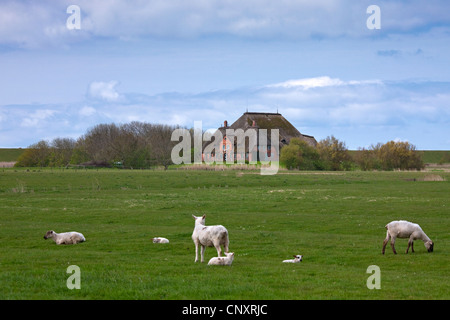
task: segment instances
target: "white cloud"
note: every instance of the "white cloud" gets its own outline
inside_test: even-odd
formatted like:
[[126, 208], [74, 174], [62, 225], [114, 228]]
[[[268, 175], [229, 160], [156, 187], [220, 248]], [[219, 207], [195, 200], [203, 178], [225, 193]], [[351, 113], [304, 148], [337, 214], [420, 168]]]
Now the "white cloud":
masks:
[[[406, 138], [420, 149], [449, 149], [447, 134], [450, 123], [449, 96], [450, 83], [381, 82], [372, 80], [344, 80], [327, 76], [279, 82], [286, 85], [236, 88], [229, 90], [219, 90], [194, 94], [182, 93], [167, 93], [155, 95], [135, 94], [127, 94], [119, 95], [116, 90], [117, 81], [91, 83], [87, 100], [69, 105], [46, 105], [1, 106], [2, 135], [20, 136], [22, 140], [13, 140], [16, 146], [25, 147], [42, 139], [69, 136], [74, 137], [83, 135], [88, 128], [100, 123], [124, 123], [132, 121], [139, 121], [192, 127], [195, 121], [202, 121], [203, 129], [218, 128], [226, 120], [231, 123], [241, 116], [246, 110], [253, 112], [281, 112], [301, 133], [313, 135], [319, 140], [332, 135], [346, 142], [347, 146], [353, 149], [379, 142], [385, 142], [400, 137], [403, 142]], [[27, 135], [13, 132], [21, 128], [26, 127]]]
[[[18, 2], [13, 0], [3, 0], [0, 4], [0, 44], [13, 44], [22, 47], [44, 47], [49, 44], [69, 45], [73, 42], [106, 37], [129, 40], [144, 37], [169, 38], [173, 39], [224, 35], [238, 37], [262, 39], [303, 39], [313, 37], [321, 38], [325, 37], [338, 38], [343, 36], [358, 37], [372, 36], [365, 24], [367, 17], [366, 9], [372, 2], [366, 1], [337, 0], [335, 1], [321, 0], [310, 1], [306, 0], [247, 0], [243, 1], [199, 0], [152, 0], [148, 1], [134, 0], [118, 0], [105, 2], [101, 0], [79, 0], [75, 3], [81, 8], [81, 29], [73, 33], [64, 26], [69, 15], [66, 11], [67, 7], [73, 3], [68, 0], [56, 2], [52, 0]], [[446, 27], [450, 24], [447, 1], [437, 0], [393, 3], [386, 0], [380, 0], [376, 3], [381, 7], [382, 19], [381, 29], [385, 33], [406, 32]]]
[[111, 81], [107, 82], [92, 82], [89, 86], [88, 93], [91, 98], [104, 100], [110, 102], [114, 102], [119, 100], [120, 96], [116, 89], [117, 84], [119, 83], [116, 81]]
[[271, 87], [278, 88], [276, 87], [287, 88], [301, 88], [306, 90], [314, 88], [331, 87], [351, 85], [358, 85], [383, 84], [382, 80], [364, 80], [360, 81], [354, 80], [348, 81], [344, 81], [338, 78], [331, 78], [328, 76], [322, 76], [320, 77], [306, 78], [290, 80], [284, 82], [268, 85], [267, 87]]
[[86, 117], [88, 117], [94, 115], [96, 113], [96, 109], [92, 107], [88, 106], [83, 106], [79, 111], [79, 115]]
[[56, 114], [57, 112], [56, 110], [46, 109], [40, 109], [24, 117], [21, 123], [21, 126], [24, 127], [30, 128], [43, 126], [46, 121], [47, 120]]
[[305, 90], [313, 88], [333, 86], [337, 86], [345, 84], [342, 80], [334, 78], [334, 79], [327, 76], [323, 76], [321, 77], [307, 78], [287, 81], [280, 83], [269, 85], [269, 87], [274, 87], [293, 88], [297, 87], [305, 89]]

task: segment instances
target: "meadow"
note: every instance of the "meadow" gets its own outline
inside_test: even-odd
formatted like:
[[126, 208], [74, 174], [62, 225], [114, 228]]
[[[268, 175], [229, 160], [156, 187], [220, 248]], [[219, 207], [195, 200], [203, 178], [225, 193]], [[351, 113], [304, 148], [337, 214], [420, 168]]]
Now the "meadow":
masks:
[[[272, 176], [261, 176], [258, 171], [242, 170], [213, 171], [173, 170], [70, 169], [9, 168], [0, 170], [0, 299], [169, 299], [222, 300], [373, 299], [450, 299], [450, 172], [435, 172], [446, 181], [425, 181], [430, 172], [298, 172], [282, 171]], [[195, 250], [191, 237], [194, 225], [193, 215], [206, 214], [206, 225], [223, 224], [229, 231], [231, 251], [236, 252], [232, 267], [215, 267], [193, 262]], [[407, 239], [397, 239], [395, 256], [388, 245], [385, 256], [380, 252], [386, 234], [385, 225], [392, 220], [404, 219], [418, 223], [435, 243], [434, 253], [428, 253], [420, 239], [415, 244], [415, 253], [405, 254]], [[84, 234], [87, 241], [78, 245], [58, 246], [51, 240], [44, 240], [43, 236], [50, 228], [57, 232], [78, 231]], [[81, 273], [81, 289], [69, 290], [66, 285], [69, 265], [78, 265]], [[369, 265], [378, 265], [381, 273], [381, 289], [369, 290], [366, 285]], [[291, 258], [293, 254], [303, 254], [303, 263], [283, 265], [282, 260]], [[151, 239], [157, 236], [169, 238], [170, 244], [153, 244]], [[214, 248], [206, 248], [205, 261], [217, 255]]]

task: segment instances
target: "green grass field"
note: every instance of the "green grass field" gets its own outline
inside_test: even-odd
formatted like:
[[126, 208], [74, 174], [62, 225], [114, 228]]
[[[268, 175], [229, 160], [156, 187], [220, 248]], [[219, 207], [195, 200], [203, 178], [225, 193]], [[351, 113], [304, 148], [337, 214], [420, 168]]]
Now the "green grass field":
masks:
[[[157, 171], [123, 170], [1, 169], [0, 177], [0, 299], [269, 299], [450, 299], [450, 172], [438, 173], [447, 181], [422, 181], [427, 172], [281, 172], [273, 176], [260, 176], [257, 171]], [[214, 267], [194, 262], [194, 245], [191, 239], [194, 223], [193, 215], [206, 214], [206, 225], [223, 224], [229, 231], [231, 251], [236, 252], [232, 267]], [[398, 239], [396, 245], [398, 254], [394, 255], [389, 246], [384, 257], [381, 252], [387, 222], [403, 218], [418, 223], [435, 243], [434, 253], [428, 253], [420, 240], [416, 242], [414, 254], [405, 254], [407, 239]], [[58, 246], [51, 240], [43, 240], [44, 233], [51, 228], [57, 232], [80, 231], [88, 240], [80, 245]], [[369, 290], [366, 285], [369, 265], [378, 265], [381, 271], [381, 289]], [[69, 265], [78, 265], [81, 272], [81, 289], [69, 290], [65, 284], [70, 275], [66, 271]], [[304, 254], [303, 262], [298, 264], [281, 264], [282, 260], [291, 258], [292, 254]], [[168, 237], [170, 244], [153, 244], [151, 239], [156, 236]], [[206, 261], [217, 254], [214, 248], [206, 248]]]

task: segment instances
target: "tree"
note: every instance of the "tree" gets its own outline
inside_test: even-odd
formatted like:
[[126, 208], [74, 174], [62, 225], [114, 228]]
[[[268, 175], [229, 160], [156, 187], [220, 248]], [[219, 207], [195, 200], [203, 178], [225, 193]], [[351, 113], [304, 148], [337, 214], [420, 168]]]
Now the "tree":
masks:
[[171, 154], [172, 149], [176, 142], [171, 142], [171, 137], [172, 133], [177, 127], [166, 125], [152, 125], [149, 129], [148, 140], [151, 150], [152, 159], [155, 164], [163, 165], [166, 170], [171, 163], [172, 165]]
[[399, 141], [398, 142], [390, 141], [382, 145], [378, 148], [374, 149], [380, 162], [382, 170], [389, 170], [398, 169], [402, 170], [411, 169], [421, 169], [424, 165], [420, 155], [415, 149], [415, 146], [408, 143]]
[[340, 170], [346, 170], [350, 169], [351, 165], [351, 159], [346, 146], [345, 143], [340, 141], [333, 136], [328, 136], [327, 138], [320, 141], [319, 142], [316, 147], [319, 154], [324, 167], [323, 168], [327, 170], [331, 170], [335, 171]]
[[302, 152], [299, 146], [294, 144], [290, 144], [282, 147], [280, 156], [280, 160], [288, 169], [299, 168], [302, 161]]
[[70, 162], [72, 164], [80, 164], [88, 162], [90, 159], [89, 155], [86, 149], [86, 143], [84, 138], [83, 136], [79, 138], [78, 138], [74, 146]]
[[151, 166], [162, 165], [167, 169], [172, 162], [171, 157], [171, 152], [175, 142], [170, 141], [172, 133], [177, 127], [168, 125], [152, 124], [134, 121], [130, 123], [118, 125], [114, 124], [99, 124], [90, 129], [76, 141], [70, 138], [56, 138], [50, 143], [43, 140], [29, 147], [22, 155], [16, 165], [21, 166], [66, 166], [70, 163], [75, 164], [89, 163], [100, 166], [111, 166], [118, 162], [122, 163], [124, 167], [147, 168]]
[[390, 141], [384, 144], [379, 143], [370, 147], [370, 149], [364, 149], [360, 150], [360, 154], [356, 157], [356, 161], [362, 170], [372, 170], [376, 169], [381, 170], [391, 170], [398, 169], [402, 170], [415, 169], [419, 170], [423, 168], [424, 164], [420, 153], [416, 151], [415, 146], [408, 143], [409, 142]]
[[49, 142], [42, 140], [37, 143], [31, 145], [19, 156], [18, 160], [15, 165], [17, 167], [43, 167], [48, 166], [49, 162], [49, 156], [51, 152]]
[[68, 138], [55, 138], [50, 144], [50, 148], [49, 161], [48, 166], [67, 166], [70, 162], [74, 148], [76, 143], [74, 139]]
[[303, 170], [313, 170], [320, 169], [319, 160], [319, 155], [317, 151], [314, 147], [309, 145], [306, 141], [294, 137], [290, 140], [289, 145], [284, 146], [281, 150], [280, 161], [285, 164], [288, 169], [297, 168]]
[[368, 170], [372, 170], [381, 169], [381, 166], [379, 161], [374, 151], [373, 150], [362, 148], [360, 148], [356, 154], [355, 153], [354, 159], [356, 163], [361, 169], [365, 171]]

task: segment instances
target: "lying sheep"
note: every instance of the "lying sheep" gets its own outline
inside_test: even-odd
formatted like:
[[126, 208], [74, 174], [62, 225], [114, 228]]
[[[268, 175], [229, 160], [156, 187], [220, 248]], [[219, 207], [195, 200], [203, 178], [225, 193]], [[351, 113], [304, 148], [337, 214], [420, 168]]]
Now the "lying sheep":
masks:
[[156, 237], [152, 239], [153, 243], [169, 243], [169, 240], [165, 238], [161, 237]]
[[44, 235], [44, 239], [46, 239], [50, 238], [54, 240], [57, 245], [66, 244], [75, 244], [86, 241], [84, 235], [78, 232], [73, 232], [57, 233], [52, 230], [50, 230]]
[[393, 221], [387, 224], [385, 227], [387, 230], [386, 238], [383, 242], [382, 254], [386, 253], [385, 252], [385, 248], [390, 238], [391, 240], [391, 246], [395, 255], [397, 253], [394, 246], [395, 244], [396, 238], [409, 238], [408, 245], [406, 252], [407, 254], [410, 247], [414, 253], [413, 245], [413, 241], [417, 239], [424, 241], [424, 244], [428, 252], [433, 252], [433, 248], [434, 244], [431, 240], [423, 231], [419, 225], [417, 224], [402, 220], [399, 221]]
[[292, 256], [296, 259], [283, 260], [283, 263], [298, 263], [302, 261], [302, 255], [294, 255]]
[[194, 230], [192, 234], [192, 239], [195, 245], [195, 262], [199, 261], [198, 260], [198, 250], [199, 244], [201, 247], [201, 262], [204, 263], [204, 254], [206, 247], [210, 247], [214, 246], [216, 249], [219, 257], [221, 257], [221, 245], [223, 245], [225, 253], [228, 253], [229, 241], [228, 232], [226, 228], [221, 225], [205, 226], [205, 219], [206, 215], [199, 217], [192, 215], [195, 220], [195, 225]]
[[226, 255], [226, 257], [214, 257], [209, 260], [208, 265], [225, 265], [230, 266], [232, 263], [234, 259], [234, 252], [230, 252], [232, 253], [225, 253]]

